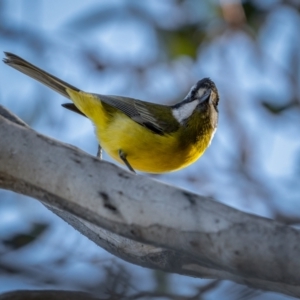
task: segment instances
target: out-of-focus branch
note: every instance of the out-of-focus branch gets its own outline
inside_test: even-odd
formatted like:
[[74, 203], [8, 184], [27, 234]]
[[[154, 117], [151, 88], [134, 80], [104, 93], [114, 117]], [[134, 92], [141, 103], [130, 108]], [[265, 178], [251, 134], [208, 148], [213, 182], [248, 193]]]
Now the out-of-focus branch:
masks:
[[101, 298], [97, 298], [87, 293], [76, 291], [70, 291], [48, 290], [40, 290], [36, 291], [32, 290], [20, 290], [18, 291], [10, 292], [0, 295], [0, 300], [66, 300], [70, 299], [75, 300], [101, 300]]
[[0, 300], [99, 300], [103, 299], [107, 300], [128, 299], [126, 300], [152, 299], [161, 299], [161, 298], [173, 300], [193, 300], [198, 299], [208, 291], [214, 289], [219, 283], [219, 281], [213, 281], [202, 287], [199, 287], [195, 294], [190, 296], [182, 296], [174, 294], [169, 293], [153, 292], [136, 292], [129, 295], [122, 293], [116, 293], [112, 291], [105, 290], [105, 297], [99, 297], [98, 293], [96, 297], [91, 294], [78, 291], [74, 291], [46, 290], [41, 291], [39, 290], [22, 290], [11, 292], [5, 293], [0, 296]]
[[300, 296], [300, 266], [299, 252], [300, 231], [268, 219], [244, 213], [209, 199], [150, 179], [145, 176], [135, 175], [85, 153], [76, 148], [59, 142], [39, 134], [30, 128], [13, 123], [6, 116], [0, 118], [0, 187], [31, 196], [41, 201], [50, 209], [103, 248], [128, 261], [143, 266], [191, 276], [231, 280], [257, 288], [275, 291], [295, 296]]

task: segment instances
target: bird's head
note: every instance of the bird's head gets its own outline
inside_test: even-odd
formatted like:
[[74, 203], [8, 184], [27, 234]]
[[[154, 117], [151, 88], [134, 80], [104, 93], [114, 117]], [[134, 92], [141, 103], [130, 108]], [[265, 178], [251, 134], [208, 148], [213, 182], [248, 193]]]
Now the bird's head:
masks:
[[195, 111], [200, 112], [209, 112], [213, 116], [217, 116], [218, 111], [217, 106], [218, 106], [219, 98], [218, 91], [213, 81], [208, 78], [204, 78], [196, 83], [190, 90], [186, 97], [183, 100], [183, 101], [177, 104], [172, 107], [173, 114], [179, 123], [184, 123]]

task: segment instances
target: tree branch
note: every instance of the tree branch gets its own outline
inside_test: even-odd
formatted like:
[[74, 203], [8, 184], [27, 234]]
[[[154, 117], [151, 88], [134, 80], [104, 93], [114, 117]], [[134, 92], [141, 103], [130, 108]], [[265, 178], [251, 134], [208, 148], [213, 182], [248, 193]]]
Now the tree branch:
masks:
[[66, 300], [70, 299], [75, 300], [102, 300], [105, 298], [98, 298], [90, 294], [84, 292], [76, 291], [70, 291], [50, 290], [21, 290], [17, 291], [11, 292], [0, 294], [0, 300]]
[[50, 209], [100, 246], [117, 256], [138, 265], [191, 276], [231, 280], [257, 288], [275, 291], [295, 296], [300, 296], [300, 267], [299, 250], [300, 232], [294, 228], [283, 225], [272, 220], [241, 212], [217, 202], [207, 197], [200, 196], [153, 180], [141, 175], [134, 175], [114, 165], [91, 156], [76, 148], [46, 137], [25, 126], [20, 126], [7, 119], [7, 115], [0, 117], [0, 187], [39, 199]]

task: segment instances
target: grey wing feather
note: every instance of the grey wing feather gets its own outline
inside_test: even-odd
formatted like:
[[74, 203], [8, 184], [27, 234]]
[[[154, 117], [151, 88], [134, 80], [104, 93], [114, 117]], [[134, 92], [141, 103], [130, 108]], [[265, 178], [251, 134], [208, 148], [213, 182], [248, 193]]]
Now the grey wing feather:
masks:
[[100, 99], [102, 101], [107, 104], [120, 110], [124, 113], [130, 117], [138, 116], [139, 114], [134, 105], [134, 100], [130, 98], [128, 98], [116, 96], [101, 95], [97, 95]]
[[148, 110], [143, 103], [144, 102], [138, 101], [140, 102], [134, 102], [134, 105], [140, 116], [142, 117], [143, 121], [149, 122], [155, 124], [159, 127], [159, 124], [158, 124], [156, 119]]
[[107, 104], [120, 110], [129, 117], [136, 122], [146, 127], [154, 132], [158, 134], [163, 134], [163, 128], [159, 124], [156, 118], [149, 112], [147, 108], [142, 101], [131, 98], [115, 96], [101, 95], [95, 95], [102, 101]]

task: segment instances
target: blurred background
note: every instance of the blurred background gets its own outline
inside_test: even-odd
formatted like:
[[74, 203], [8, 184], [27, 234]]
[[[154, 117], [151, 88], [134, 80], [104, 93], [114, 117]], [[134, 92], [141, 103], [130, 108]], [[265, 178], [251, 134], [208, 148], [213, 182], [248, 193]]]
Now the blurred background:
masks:
[[[210, 147], [199, 161], [182, 171], [153, 177], [159, 180], [207, 196], [244, 211], [272, 218], [297, 227], [300, 222], [300, 64], [300, 0], [235, 1], [217, 0], [141, 0], [61, 0], [57, 1], [35, 0], [1, 0], [0, 5], [0, 50], [14, 53], [68, 82], [86, 91], [127, 96], [158, 103], [172, 104], [183, 99], [190, 87], [203, 77], [210, 77], [217, 85], [221, 98], [219, 108], [220, 114], [218, 130]], [[253, 290], [233, 283], [197, 279], [149, 270], [121, 261], [95, 245], [49, 211], [38, 201], [0, 189], [0, 292], [21, 289], [68, 289], [94, 292], [101, 296], [117, 293], [123, 297], [140, 293], [147, 295], [136, 299], [151, 299], [163, 293], [182, 296], [188, 299], [292, 299], [282, 295]], [[0, 64], [0, 104], [8, 108], [37, 131], [61, 141], [72, 144], [92, 154], [96, 154], [97, 144], [92, 125], [88, 120], [60, 107], [67, 101], [63, 97], [4, 64]], [[165, 296], [155, 299], [169, 299]]]

